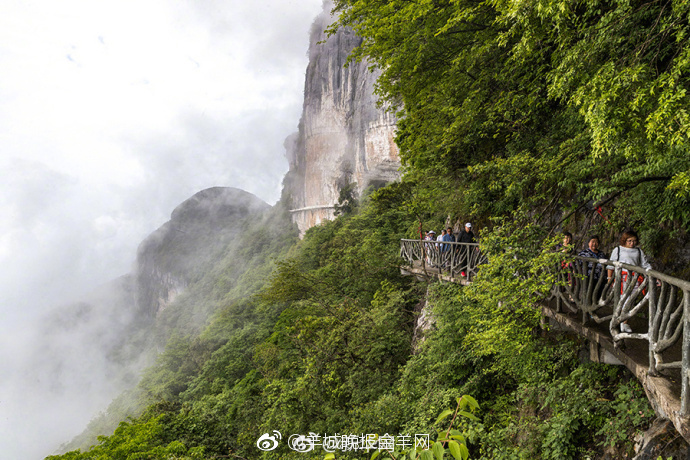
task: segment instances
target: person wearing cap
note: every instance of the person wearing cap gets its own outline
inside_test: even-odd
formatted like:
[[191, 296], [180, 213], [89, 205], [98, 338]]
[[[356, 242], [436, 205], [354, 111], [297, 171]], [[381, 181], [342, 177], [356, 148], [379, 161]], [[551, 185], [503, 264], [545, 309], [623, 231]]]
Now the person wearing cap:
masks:
[[475, 243], [474, 234], [472, 228], [472, 224], [469, 222], [467, 222], [464, 229], [460, 232], [458, 236], [457, 241], [463, 243]]
[[[467, 222], [464, 229], [460, 232], [457, 238], [457, 242], [462, 243], [474, 243], [475, 241], [471, 223]], [[468, 252], [469, 252], [467, 247], [460, 247], [461, 255], [461, 259], [460, 263], [461, 271], [461, 276], [465, 277], [468, 259]]]

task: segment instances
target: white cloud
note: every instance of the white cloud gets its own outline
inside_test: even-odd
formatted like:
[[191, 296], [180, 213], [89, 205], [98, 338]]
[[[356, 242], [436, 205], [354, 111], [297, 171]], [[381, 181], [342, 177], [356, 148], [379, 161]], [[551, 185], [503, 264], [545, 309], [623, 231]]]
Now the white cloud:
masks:
[[[22, 351], [28, 340], [23, 330], [51, 306], [78, 297], [80, 293], [130, 270], [138, 242], [166, 220], [175, 206], [202, 188], [221, 185], [243, 188], [273, 204], [279, 197], [281, 179], [287, 169], [283, 148], [283, 139], [296, 129], [301, 110], [309, 26], [321, 7], [321, 0], [210, 0], [206, 1], [112, 0], [6, 0], [0, 3], [0, 142], [0, 343], [3, 350], [0, 362], [8, 363], [0, 378], [0, 441], [4, 454], [16, 459], [36, 458], [64, 439], [64, 432], [77, 433], [82, 427], [61, 421], [64, 431], [50, 430], [49, 414], [70, 407], [69, 388], [60, 399], [37, 395], [18, 400], [18, 394], [28, 394], [18, 368], [28, 356]], [[83, 395], [87, 401], [101, 401], [96, 395]]]

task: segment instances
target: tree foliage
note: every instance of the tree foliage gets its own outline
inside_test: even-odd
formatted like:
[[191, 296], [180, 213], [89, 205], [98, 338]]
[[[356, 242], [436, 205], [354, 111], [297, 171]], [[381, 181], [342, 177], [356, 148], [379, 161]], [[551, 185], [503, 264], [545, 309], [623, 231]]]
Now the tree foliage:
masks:
[[[462, 194], [445, 211], [481, 219], [510, 214], [519, 208], [532, 210], [532, 220], [558, 225], [558, 214], [566, 215], [577, 209], [594, 217], [599, 204], [609, 213], [622, 206], [627, 214], [615, 220], [613, 234], [625, 226], [636, 225], [643, 231], [663, 225], [667, 236], [688, 230], [688, 210], [688, 101], [690, 53], [688, 16], [690, 7], [686, 1], [581, 1], [541, 0], [534, 2], [499, 0], [486, 2], [439, 0], [412, 2], [400, 0], [336, 0], [339, 20], [330, 30], [347, 25], [364, 38], [352, 59], [365, 59], [383, 71], [377, 89], [384, 98], [396, 105], [401, 117], [397, 138], [407, 175], [425, 186]], [[638, 212], [650, 205], [657, 215], [651, 221]]]
[[[121, 423], [113, 435], [101, 438], [91, 449], [66, 453], [56, 459], [107, 458], [211, 458], [219, 456], [274, 459], [324, 458], [325, 453], [314, 451], [311, 456], [293, 451], [283, 442], [274, 451], [260, 452], [255, 444], [262, 435], [277, 430], [283, 433], [431, 433], [431, 451], [405, 451], [407, 458], [449, 457], [472, 458], [576, 458], [584, 445], [588, 452], [598, 452], [605, 444], [627, 449], [627, 440], [650, 419], [647, 401], [639, 398], [639, 385], [619, 370], [580, 365], [577, 359], [578, 344], [567, 338], [537, 335], [539, 315], [535, 305], [549, 280], [533, 276], [538, 268], [558, 262], [563, 255], [552, 253], [539, 226], [521, 227], [510, 221], [499, 222], [481, 245], [492, 257], [472, 288], [451, 284], [425, 285], [399, 275], [398, 241], [416, 228], [418, 216], [409, 208], [409, 184], [402, 183], [377, 191], [354, 213], [312, 229], [278, 261], [266, 261], [272, 269], [260, 289], [228, 305], [222, 304], [201, 335], [175, 335], [140, 384], [139, 394], [148, 395], [150, 406], [136, 418]], [[472, 417], [456, 417], [450, 432], [448, 422], [437, 417], [467, 393], [479, 400], [483, 409]], [[424, 313], [434, 319], [434, 325], [425, 332], [418, 330], [413, 348], [414, 325], [424, 299], [430, 304]], [[337, 452], [335, 458], [360, 458], [363, 452]], [[631, 399], [636, 400], [634, 414], [624, 409]], [[256, 273], [264, 273], [267, 267], [257, 267]]]
[[[140, 417], [125, 423], [89, 452], [222, 456], [275, 459], [306, 458], [282, 445], [274, 451], [258, 453], [255, 444], [260, 435], [278, 430], [283, 433], [428, 433], [443, 429], [437, 415], [467, 393], [483, 403], [480, 420], [462, 419], [455, 426], [472, 458], [579, 458], [598, 455], [606, 445], [628, 455], [633, 434], [646, 427], [652, 412], [637, 383], [623, 370], [578, 362], [578, 339], [540, 329], [539, 302], [554, 282], [547, 269], [559, 263], [564, 254], [552, 251], [554, 235], [565, 226], [606, 229], [610, 237], [623, 226], [637, 226], [650, 253], [666, 264], [672, 257], [671, 236], [683, 245], [690, 225], [690, 157], [688, 150], [689, 2], [677, 0], [662, 1], [468, 0], [334, 0], [340, 18], [332, 28], [351, 26], [364, 40], [351, 58], [364, 59], [382, 71], [377, 90], [400, 113], [397, 140], [404, 166], [404, 178], [355, 202], [351, 187], [343, 190], [338, 219], [310, 229], [300, 243], [279, 232], [286, 215], [271, 217], [269, 228], [253, 229], [245, 241], [251, 268], [243, 272], [231, 263], [234, 254], [218, 255], [209, 271], [166, 312], [162, 331], [169, 344], [142, 381], [141, 391], [156, 399]], [[399, 238], [418, 236], [428, 225], [443, 226], [458, 219], [483, 223], [481, 248], [490, 258], [471, 287], [445, 284], [424, 285], [399, 275]], [[408, 458], [459, 454], [441, 439], [435, 452], [405, 452]], [[423, 333], [414, 329], [423, 306], [435, 324]], [[99, 458], [73, 451], [60, 458]]]

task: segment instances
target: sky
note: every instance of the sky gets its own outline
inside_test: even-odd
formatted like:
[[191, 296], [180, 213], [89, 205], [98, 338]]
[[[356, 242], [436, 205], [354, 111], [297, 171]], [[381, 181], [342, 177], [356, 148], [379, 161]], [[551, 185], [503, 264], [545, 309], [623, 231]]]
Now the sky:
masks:
[[[139, 242], [168, 219], [175, 206], [202, 189], [215, 186], [232, 186], [247, 190], [273, 205], [279, 198], [282, 178], [288, 167], [282, 142], [297, 129], [302, 106], [309, 26], [321, 9], [321, 0], [0, 0], [0, 259], [0, 444], [11, 459], [38, 458], [36, 450], [53, 441], [43, 430], [41, 443], [32, 439], [26, 428], [45, 423], [51, 402], [26, 396], [24, 404], [15, 399], [21, 380], [13, 380], [35, 321], [56, 306], [80, 297], [82, 293], [130, 271]], [[42, 415], [25, 412], [21, 427], [16, 427], [15, 412], [30, 406], [41, 406]], [[58, 401], [55, 407], [64, 408], [70, 402]]]

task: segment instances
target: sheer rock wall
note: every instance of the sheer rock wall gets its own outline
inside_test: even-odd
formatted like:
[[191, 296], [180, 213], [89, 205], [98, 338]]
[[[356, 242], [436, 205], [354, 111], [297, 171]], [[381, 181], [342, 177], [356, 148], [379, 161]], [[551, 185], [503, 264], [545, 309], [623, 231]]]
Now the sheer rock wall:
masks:
[[314, 22], [310, 35], [309, 62], [306, 74], [304, 106], [298, 132], [288, 138], [285, 144], [290, 168], [284, 180], [284, 193], [289, 201], [293, 218], [302, 234], [310, 227], [332, 217], [341, 189], [356, 182], [356, 192], [360, 193], [370, 185], [378, 185], [396, 180], [399, 176], [398, 169], [400, 165], [397, 147], [394, 142], [396, 122], [393, 114], [377, 106], [374, 85], [379, 73], [369, 71], [367, 62], [346, 64], [349, 54], [362, 41], [351, 30], [341, 30], [329, 38], [323, 31], [332, 21], [329, 2], [325, 2], [323, 11]]

